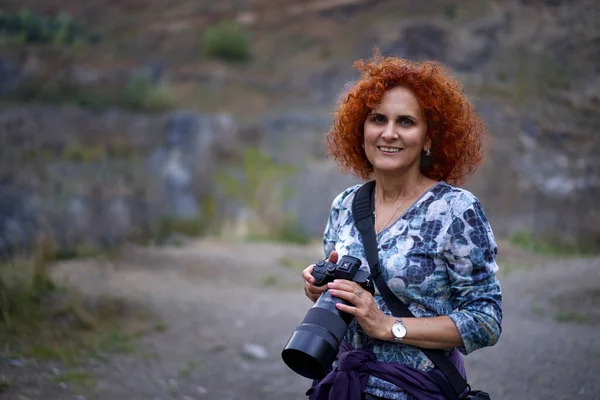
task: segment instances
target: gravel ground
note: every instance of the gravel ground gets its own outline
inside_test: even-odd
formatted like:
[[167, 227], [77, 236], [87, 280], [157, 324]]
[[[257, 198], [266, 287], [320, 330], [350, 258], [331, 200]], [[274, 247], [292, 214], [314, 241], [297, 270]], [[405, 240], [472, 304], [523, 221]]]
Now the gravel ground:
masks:
[[[115, 355], [102, 362], [92, 360], [79, 368], [95, 378], [92, 387], [82, 388], [72, 382], [62, 382], [55, 377], [74, 368], [54, 362], [2, 357], [0, 372], [10, 383], [0, 394], [2, 400], [49, 399], [109, 400], [176, 399], [249, 399], [303, 399], [309, 381], [291, 372], [281, 361], [280, 353], [288, 338], [311, 304], [303, 295], [300, 274], [301, 267], [319, 258], [321, 251], [318, 245], [305, 247], [276, 244], [234, 244], [201, 239], [177, 248], [130, 249], [118, 261], [77, 260], [57, 265], [53, 270], [57, 280], [76, 286], [91, 296], [108, 294], [153, 311], [164, 328], [142, 337], [132, 353]], [[471, 385], [489, 391], [494, 400], [525, 399], [536, 400], [557, 399], [600, 400], [600, 275], [600, 257], [556, 259], [531, 255], [501, 243], [502, 267], [506, 271], [502, 275], [505, 317], [502, 337], [496, 346], [477, 351], [465, 358]]]

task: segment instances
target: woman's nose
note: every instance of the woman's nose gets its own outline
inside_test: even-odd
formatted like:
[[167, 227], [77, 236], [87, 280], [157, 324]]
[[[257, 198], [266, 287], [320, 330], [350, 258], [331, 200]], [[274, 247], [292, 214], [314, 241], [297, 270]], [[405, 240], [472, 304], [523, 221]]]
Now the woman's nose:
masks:
[[382, 134], [382, 137], [385, 139], [391, 140], [395, 138], [396, 137], [396, 133], [394, 129], [394, 124], [392, 123], [388, 123], [385, 128]]

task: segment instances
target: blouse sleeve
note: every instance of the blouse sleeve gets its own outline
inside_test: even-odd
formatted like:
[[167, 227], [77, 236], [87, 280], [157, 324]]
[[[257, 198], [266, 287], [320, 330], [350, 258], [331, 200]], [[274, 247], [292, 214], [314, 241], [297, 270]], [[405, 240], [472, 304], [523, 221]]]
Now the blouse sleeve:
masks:
[[341, 199], [339, 198], [342, 196], [337, 196], [334, 200], [331, 207], [330, 212], [324, 233], [323, 237], [324, 253], [326, 259], [328, 258], [331, 252], [335, 250], [335, 246], [338, 239], [338, 223], [340, 208]]
[[498, 269], [495, 259], [497, 254], [497, 246], [490, 225], [479, 202], [476, 198], [466, 209], [453, 214], [452, 221], [445, 235], [445, 247], [442, 253], [447, 263], [453, 311], [449, 315], [455, 324], [464, 343], [464, 347], [458, 349], [464, 354], [468, 354], [477, 349], [496, 344], [501, 333], [502, 311], [502, 298], [500, 284], [495, 275]]
[[351, 206], [352, 196], [361, 185], [355, 185], [348, 188], [335, 197], [332, 203], [329, 216], [324, 233], [323, 238], [324, 252], [325, 258], [328, 258], [331, 252], [335, 250], [335, 247], [339, 237], [341, 227], [340, 223], [342, 219], [347, 221], [347, 214]]

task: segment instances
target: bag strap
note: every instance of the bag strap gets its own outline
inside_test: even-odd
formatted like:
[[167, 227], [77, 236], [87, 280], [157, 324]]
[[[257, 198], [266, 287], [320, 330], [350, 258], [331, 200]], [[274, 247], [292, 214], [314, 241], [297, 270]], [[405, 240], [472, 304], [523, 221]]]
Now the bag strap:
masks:
[[[359, 188], [354, 197], [352, 208], [355, 224], [361, 235], [372, 277], [379, 291], [388, 307], [394, 316], [401, 317], [414, 317], [409, 308], [390, 290], [380, 269], [377, 245], [377, 238], [375, 233], [374, 220], [374, 195], [375, 181], [370, 181]], [[470, 386], [442, 350], [420, 348], [422, 352], [434, 363], [445, 376], [450, 384], [454, 393], [448, 393], [447, 385], [438, 383], [447, 398], [456, 399]]]

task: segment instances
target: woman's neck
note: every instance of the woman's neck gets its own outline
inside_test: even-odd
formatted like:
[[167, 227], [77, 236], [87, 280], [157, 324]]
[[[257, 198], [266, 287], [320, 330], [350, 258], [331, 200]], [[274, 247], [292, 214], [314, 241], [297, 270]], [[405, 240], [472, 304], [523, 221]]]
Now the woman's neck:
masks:
[[383, 204], [394, 203], [400, 198], [405, 199], [416, 197], [419, 193], [420, 185], [423, 181], [423, 176], [418, 170], [408, 172], [402, 175], [394, 174], [375, 173], [374, 176], [376, 183], [376, 191], [375, 195], [377, 201]]

